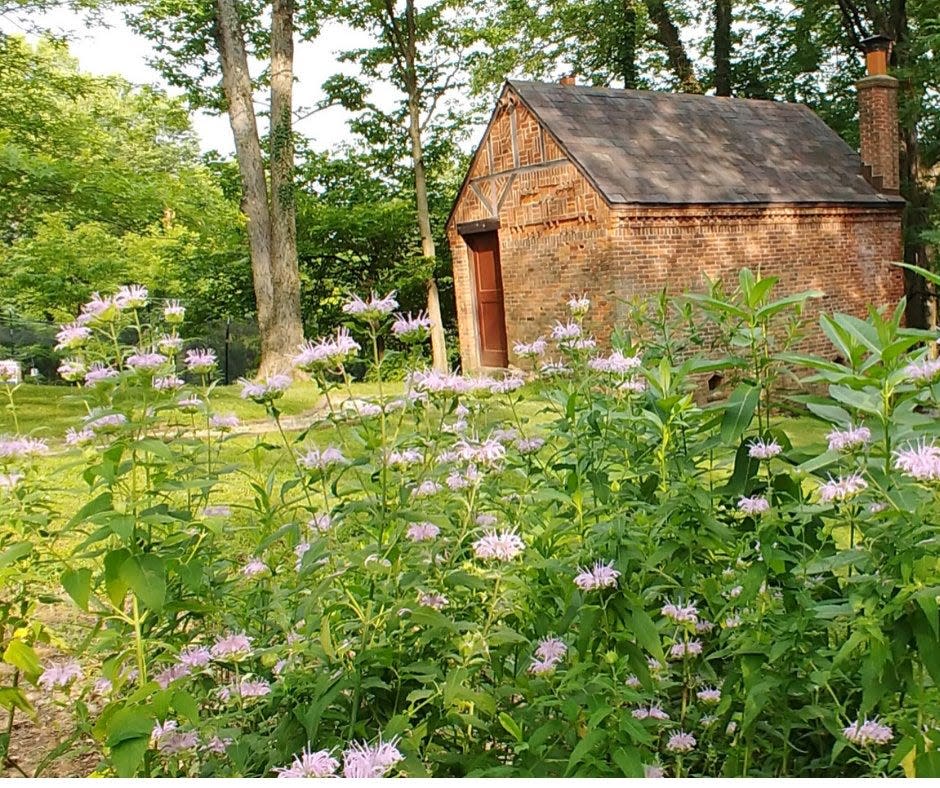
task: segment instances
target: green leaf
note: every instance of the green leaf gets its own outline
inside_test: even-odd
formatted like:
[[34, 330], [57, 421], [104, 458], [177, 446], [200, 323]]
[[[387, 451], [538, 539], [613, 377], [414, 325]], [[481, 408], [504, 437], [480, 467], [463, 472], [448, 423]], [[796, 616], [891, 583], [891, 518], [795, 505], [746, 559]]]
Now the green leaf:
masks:
[[810, 299], [819, 298], [825, 294], [821, 291], [813, 290], [793, 294], [780, 299], [765, 306], [755, 313], [756, 320], [761, 321], [771, 317], [790, 306], [805, 302]]
[[125, 706], [114, 713], [107, 722], [107, 737], [105, 742], [108, 747], [112, 747], [126, 741], [145, 735], [149, 738], [155, 719], [153, 714], [139, 706]]
[[576, 766], [583, 761], [586, 756], [606, 738], [606, 732], [602, 730], [589, 730], [574, 748], [568, 761], [565, 776], [570, 776]]
[[30, 682], [35, 684], [37, 680], [43, 671], [38, 658], [33, 648], [19, 639], [12, 639], [3, 654], [3, 661], [19, 669]]
[[918, 755], [915, 759], [915, 773], [917, 778], [933, 778], [940, 777], [940, 751], [932, 750]]
[[18, 709], [22, 711], [32, 718], [36, 719], [36, 711], [23, 691], [21, 687], [0, 687], [0, 707], [9, 710], [14, 709]]
[[106, 591], [111, 602], [116, 607], [121, 607], [128, 588], [128, 584], [123, 577], [122, 569], [123, 565], [130, 557], [129, 551], [125, 547], [109, 552], [104, 559], [104, 574]]
[[112, 509], [112, 497], [110, 492], [102, 493], [79, 509], [66, 526], [67, 529], [84, 521], [93, 515]]
[[33, 543], [26, 541], [13, 544], [0, 554], [0, 568], [4, 568], [29, 555], [33, 549]]
[[66, 591], [80, 609], [87, 611], [90, 596], [92, 573], [90, 569], [85, 568], [74, 570], [70, 569], [63, 572], [61, 579], [62, 584]]
[[835, 399], [856, 409], [875, 416], [880, 416], [880, 403], [876, 394], [862, 391], [857, 391], [848, 387], [839, 385], [831, 385], [829, 388], [830, 395]]
[[741, 383], [733, 392], [727, 403], [721, 426], [721, 439], [726, 443], [732, 443], [737, 442], [751, 423], [760, 398], [760, 388]]
[[641, 758], [638, 750], [633, 747], [623, 747], [612, 752], [612, 758], [615, 764], [621, 769], [623, 777], [636, 778], [644, 777], [644, 770]]
[[666, 662], [658, 631], [654, 623], [648, 614], [639, 607], [635, 607], [632, 614], [632, 621], [633, 631], [637, 644], [651, 654], [662, 663]]
[[198, 724], [199, 720], [199, 710], [197, 702], [191, 694], [185, 691], [181, 690], [175, 693], [171, 702], [172, 707], [178, 712], [178, 715], [188, 720], [194, 724]]
[[524, 738], [522, 729], [509, 714], [502, 712], [497, 716], [502, 727], [519, 743], [523, 742]]
[[135, 447], [144, 452], [169, 461], [173, 461], [173, 453], [168, 445], [162, 441], [154, 438], [147, 438], [137, 441], [134, 445]]
[[332, 641], [330, 624], [328, 614], [321, 617], [320, 640], [324, 653], [329, 661], [334, 661], [336, 657]]
[[136, 776], [138, 768], [141, 764], [150, 742], [149, 732], [148, 735], [126, 739], [111, 747], [110, 754], [110, 759], [118, 776], [124, 778], [128, 778]]
[[152, 554], [146, 554], [139, 556], [133, 556], [124, 561], [121, 567], [121, 577], [145, 606], [158, 613], [165, 603], [166, 591], [165, 567], [162, 559]]

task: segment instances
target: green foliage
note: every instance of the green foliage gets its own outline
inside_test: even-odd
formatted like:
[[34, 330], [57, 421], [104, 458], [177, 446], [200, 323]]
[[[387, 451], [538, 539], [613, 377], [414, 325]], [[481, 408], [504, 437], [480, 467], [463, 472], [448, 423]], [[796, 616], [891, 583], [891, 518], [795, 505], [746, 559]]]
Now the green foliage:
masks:
[[143, 281], [157, 297], [189, 297], [201, 314], [251, 309], [244, 292], [244, 280], [251, 280], [242, 246], [242, 222], [236, 205], [222, 194], [212, 174], [198, 159], [196, 143], [183, 105], [150, 88], [134, 88], [117, 78], [96, 78], [81, 73], [63, 45], [44, 40], [33, 49], [18, 38], [0, 38], [0, 96], [6, 109], [0, 121], [0, 189], [5, 194], [0, 209], [0, 251], [5, 267], [0, 300], [24, 314], [36, 317], [61, 317], [74, 311], [94, 290], [112, 288], [128, 281]]
[[[737, 289], [654, 306], [668, 324], [649, 345], [619, 337], [610, 356], [562, 341], [553, 350], [565, 362], [529, 379], [477, 380], [413, 369], [403, 399], [390, 391], [381, 346], [390, 317], [376, 307], [354, 322], [375, 362], [375, 398], [343, 400], [356, 347], [346, 342], [301, 362], [325, 394], [328, 412], [314, 428], [290, 435], [281, 421], [282, 383], [246, 384], [245, 395], [270, 417], [280, 445], [263, 436], [233, 461], [228, 435], [211, 426], [221, 403], [210, 372], [193, 372], [179, 393], [151, 386], [152, 376], [183, 367], [171, 357], [149, 372], [112, 341], [122, 327], [147, 341], [150, 330], [129, 307], [91, 323], [95, 334], [74, 352], [83, 362], [106, 361], [118, 372], [109, 383], [79, 391], [90, 407], [83, 447], [71, 450], [56, 479], [39, 473], [40, 449], [0, 451], [4, 472], [22, 474], [3, 495], [2, 609], [27, 617], [3, 644], [4, 659], [27, 679], [51, 684], [56, 670], [33, 647], [49, 634], [27, 622], [43, 596], [22, 570], [42, 560], [92, 626], [73, 641], [86, 672], [48, 690], [76, 710], [76, 731], [98, 743], [102, 774], [149, 776], [271, 775], [306, 748], [338, 752], [355, 740], [391, 742], [397, 755], [380, 768], [414, 776], [636, 776], [658, 766], [675, 776], [830, 776], [934, 774], [933, 743], [940, 729], [940, 614], [936, 603], [937, 453], [940, 365], [919, 345], [935, 336], [902, 327], [903, 303], [888, 314], [822, 316], [821, 325], [844, 360], [833, 362], [800, 353], [801, 319], [812, 293], [774, 298], [775, 281], [744, 270]], [[706, 404], [697, 394], [702, 370], [730, 373], [735, 384], [727, 398]], [[783, 403], [808, 407], [817, 431], [780, 418]], [[858, 740], [853, 724], [877, 719], [880, 742]], [[53, 505], [44, 490], [59, 482], [82, 493]], [[781, 395], [778, 382], [787, 370], [809, 387]], [[214, 649], [204, 665], [180, 662], [192, 646]], [[230, 476], [244, 478], [248, 498], [225, 497]], [[0, 702], [27, 711], [15, 686], [7, 686]], [[713, 351], [692, 358], [689, 337]]]

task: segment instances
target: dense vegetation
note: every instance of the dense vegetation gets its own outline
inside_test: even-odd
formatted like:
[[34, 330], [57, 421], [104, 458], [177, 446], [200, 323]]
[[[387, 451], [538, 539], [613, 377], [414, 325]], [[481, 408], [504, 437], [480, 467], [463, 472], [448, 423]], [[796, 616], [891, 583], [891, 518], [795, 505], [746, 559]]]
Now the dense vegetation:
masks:
[[[290, 376], [243, 382], [242, 397], [271, 419], [272, 433], [232, 449], [239, 419], [215, 406], [213, 353], [178, 350], [185, 310], [175, 303], [145, 313], [149, 294], [136, 286], [90, 301], [59, 336], [69, 355], [62, 372], [77, 382], [89, 414], [65, 435], [66, 460], [48, 464], [63, 444], [18, 433], [0, 441], [4, 660], [16, 670], [0, 697], [16, 713], [31, 713], [27, 681], [72, 711], [75, 726], [60, 751], [88, 745], [100, 756], [100, 775], [423, 775], [935, 775], [940, 644], [935, 537], [940, 454], [935, 442], [940, 366], [921, 344], [936, 337], [899, 326], [904, 307], [865, 321], [845, 315], [822, 316], [821, 326], [844, 362], [798, 355], [803, 307], [813, 292], [773, 301], [773, 282], [743, 270], [738, 290], [652, 305], [640, 324], [623, 327], [612, 351], [599, 352], [580, 324], [591, 303], [572, 298], [570, 319], [518, 349], [532, 357], [536, 378], [469, 379], [414, 367], [403, 394], [384, 389], [378, 344], [387, 333], [416, 348], [428, 339], [425, 318], [393, 318], [394, 295], [349, 300], [344, 319], [369, 338], [361, 347], [344, 328], [300, 347], [294, 363], [316, 380], [328, 404], [317, 423], [299, 433], [283, 430], [280, 407]], [[357, 358], [374, 359], [377, 395], [350, 398], [345, 370]], [[781, 413], [790, 403], [822, 423], [823, 442], [784, 431]], [[730, 396], [705, 405], [697, 395], [703, 374], [718, 371], [735, 386]], [[44, 622], [46, 606], [71, 604], [79, 617], [66, 641]], [[787, 394], [782, 377], [798, 371], [816, 384], [817, 395]], [[19, 388], [9, 369], [3, 378], [14, 419]], [[114, 343], [122, 331], [135, 335], [133, 347]], [[716, 352], [689, 355], [706, 341]]]

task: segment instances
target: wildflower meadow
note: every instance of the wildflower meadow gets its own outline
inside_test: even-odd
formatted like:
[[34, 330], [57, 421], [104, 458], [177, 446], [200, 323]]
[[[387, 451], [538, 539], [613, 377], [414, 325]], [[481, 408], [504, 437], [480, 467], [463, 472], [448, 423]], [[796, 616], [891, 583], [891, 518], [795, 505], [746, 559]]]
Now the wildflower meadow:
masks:
[[[420, 359], [432, 325], [423, 315], [398, 314], [395, 294], [354, 297], [343, 306], [344, 325], [299, 347], [290, 370], [241, 384], [241, 396], [267, 428], [257, 435], [240, 432], [242, 418], [219, 407], [216, 354], [187, 341], [185, 304], [153, 302], [140, 285], [94, 297], [58, 335], [61, 371], [88, 414], [61, 436], [27, 428], [18, 367], [0, 366], [11, 431], [0, 440], [0, 559], [5, 751], [44, 698], [70, 721], [36, 772], [71, 750], [91, 755], [90, 773], [102, 776], [394, 777], [399, 776], [940, 776], [939, 443], [936, 335], [902, 327], [903, 308], [866, 319], [839, 314], [806, 319], [818, 293], [773, 298], [775, 281], [744, 270], [735, 289], [648, 303], [601, 348], [585, 329], [592, 304], [573, 296], [568, 318], [515, 346], [522, 370], [480, 378], [428, 371]], [[302, 430], [285, 423], [280, 406], [289, 388], [310, 377], [325, 405]], [[408, 363], [404, 384], [385, 375], [390, 341]], [[806, 332], [821, 330], [832, 344], [826, 355], [805, 354]], [[365, 362], [375, 385], [362, 397], [348, 370]]]

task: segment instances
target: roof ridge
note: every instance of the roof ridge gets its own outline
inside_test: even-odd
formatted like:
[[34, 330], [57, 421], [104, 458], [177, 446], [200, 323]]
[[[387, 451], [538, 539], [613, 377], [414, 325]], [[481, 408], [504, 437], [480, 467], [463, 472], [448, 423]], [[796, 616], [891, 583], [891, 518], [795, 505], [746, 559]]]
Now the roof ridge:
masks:
[[662, 97], [697, 100], [702, 99], [729, 102], [748, 102], [770, 104], [778, 106], [803, 108], [812, 111], [804, 102], [781, 101], [776, 99], [733, 96], [721, 96], [698, 93], [679, 92], [664, 90], [646, 90], [630, 88], [619, 88], [591, 85], [566, 85], [555, 82], [509, 78], [505, 82], [513, 87], [518, 85], [525, 86], [536, 86], [540, 88], [552, 88], [561, 91], [575, 91], [583, 93], [591, 93], [626, 97], [632, 95]]

